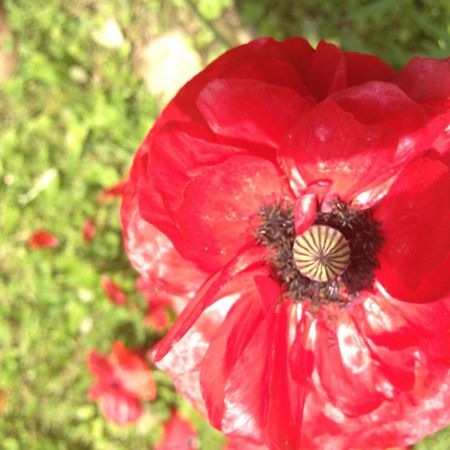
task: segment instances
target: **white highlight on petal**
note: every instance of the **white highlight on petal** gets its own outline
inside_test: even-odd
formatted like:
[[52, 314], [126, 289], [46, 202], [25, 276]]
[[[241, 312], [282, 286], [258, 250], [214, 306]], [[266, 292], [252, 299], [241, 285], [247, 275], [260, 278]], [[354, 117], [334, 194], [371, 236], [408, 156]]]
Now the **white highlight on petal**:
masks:
[[378, 303], [371, 298], [367, 298], [363, 305], [364, 308], [367, 312], [367, 322], [371, 325], [372, 329], [378, 330], [381, 328], [386, 331], [393, 330], [398, 327], [393, 323], [391, 316], [385, 313]]
[[337, 334], [342, 360], [345, 365], [355, 373], [359, 373], [370, 367], [371, 360], [369, 352], [354, 326], [347, 323], [341, 323], [337, 330]]
[[170, 351], [156, 364], [158, 368], [167, 372], [173, 381], [178, 391], [192, 401], [197, 409], [206, 417], [207, 413], [202, 397], [199, 376], [200, 365], [209, 347], [209, 344], [215, 332], [224, 319], [232, 305], [239, 299], [240, 294], [234, 294], [222, 298], [204, 310], [199, 319], [181, 339], [173, 345]]
[[403, 157], [401, 156], [406, 157], [411, 150], [416, 146], [416, 140], [409, 137], [405, 137], [401, 139], [400, 139], [396, 152], [396, 156]]
[[386, 398], [392, 399], [395, 397], [395, 393], [393, 385], [385, 379], [380, 379], [378, 383], [377, 384], [377, 391], [382, 393]]
[[346, 419], [346, 417], [338, 408], [334, 407], [331, 403], [327, 402], [324, 407], [323, 411], [326, 416], [332, 420], [337, 423], [344, 423]]
[[330, 129], [323, 125], [320, 125], [322, 126], [317, 127], [314, 134], [317, 137], [319, 141], [324, 142], [328, 137], [330, 133]]
[[389, 299], [393, 299], [393, 298], [385, 289], [381, 283], [377, 280], [375, 280], [374, 284], [376, 289], [382, 294], [384, 298]]
[[[237, 430], [249, 429], [253, 429], [257, 428], [257, 424], [252, 415], [244, 405], [238, 402], [230, 401], [229, 397], [226, 397], [225, 402], [225, 411], [229, 414], [232, 412], [233, 421], [228, 416], [226, 421], [224, 422], [228, 423], [228, 428], [225, 424], [223, 431], [226, 433], [232, 433]], [[232, 427], [229, 425], [232, 424]]]

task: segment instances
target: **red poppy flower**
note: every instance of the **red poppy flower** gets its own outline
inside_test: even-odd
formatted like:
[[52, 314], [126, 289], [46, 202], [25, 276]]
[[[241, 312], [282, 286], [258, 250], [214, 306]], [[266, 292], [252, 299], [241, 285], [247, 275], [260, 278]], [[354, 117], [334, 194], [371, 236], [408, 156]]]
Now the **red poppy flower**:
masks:
[[142, 412], [142, 400], [153, 400], [156, 396], [156, 387], [148, 364], [140, 352], [127, 349], [122, 342], [115, 342], [112, 347], [111, 354], [106, 356], [101, 354], [94, 350], [89, 354], [88, 362], [90, 371], [95, 376], [96, 381], [89, 391], [89, 398], [93, 401], [99, 401], [105, 418], [119, 425], [124, 425], [138, 421]]
[[101, 283], [106, 296], [110, 299], [113, 304], [117, 305], [121, 305], [126, 304], [128, 300], [126, 295], [118, 284], [114, 283], [109, 276], [103, 275], [101, 278]]
[[[449, 383], [450, 341], [449, 168], [443, 161], [449, 148], [448, 129], [450, 121], [450, 63], [416, 57], [398, 73], [374, 56], [342, 51], [322, 41], [315, 50], [304, 39], [294, 38], [281, 42], [262, 38], [227, 52], [190, 81], [167, 106], [137, 152], [121, 208], [127, 253], [137, 269], [156, 278], [168, 292], [176, 286], [191, 301], [153, 353], [159, 367], [169, 372], [177, 388], [208, 416], [211, 423], [226, 434], [277, 450], [308, 448], [330, 449], [369, 448], [409, 445], [450, 422], [450, 396]], [[157, 255], [161, 247], [154, 238], [164, 242], [164, 259]], [[170, 259], [176, 260], [172, 274]]]
[[199, 448], [196, 444], [197, 433], [190, 422], [182, 418], [176, 410], [171, 414], [171, 418], [164, 424], [163, 439], [156, 445], [155, 450], [191, 450]]
[[91, 219], [87, 219], [84, 223], [82, 231], [83, 238], [86, 243], [88, 243], [92, 242], [93, 238], [95, 237], [96, 231], [95, 222]]
[[28, 245], [33, 249], [52, 248], [58, 246], [59, 242], [58, 238], [53, 234], [47, 231], [43, 230], [38, 230], [32, 234], [28, 241]]

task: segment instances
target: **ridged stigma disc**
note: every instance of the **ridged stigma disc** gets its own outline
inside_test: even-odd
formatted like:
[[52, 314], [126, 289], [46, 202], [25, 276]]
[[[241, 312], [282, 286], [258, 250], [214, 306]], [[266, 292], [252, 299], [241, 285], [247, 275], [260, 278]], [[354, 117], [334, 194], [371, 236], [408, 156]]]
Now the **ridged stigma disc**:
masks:
[[320, 282], [327, 282], [335, 278], [344, 272], [350, 259], [350, 248], [348, 242], [339, 231], [331, 227], [323, 225], [313, 225], [302, 234], [296, 237], [293, 248], [293, 256], [298, 270], [305, 276], [312, 280]]

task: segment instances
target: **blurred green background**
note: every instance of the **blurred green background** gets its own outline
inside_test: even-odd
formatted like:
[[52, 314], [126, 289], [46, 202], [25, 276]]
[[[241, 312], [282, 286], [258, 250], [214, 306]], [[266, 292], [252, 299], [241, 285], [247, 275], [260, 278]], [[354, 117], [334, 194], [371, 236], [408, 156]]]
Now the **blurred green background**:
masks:
[[[145, 414], [136, 427], [119, 428], [104, 421], [96, 405], [88, 402], [86, 394], [92, 379], [85, 365], [87, 353], [92, 347], [108, 353], [113, 339], [120, 339], [130, 346], [142, 346], [157, 339], [159, 334], [141, 324], [146, 301], [134, 290], [135, 275], [122, 251], [117, 200], [99, 204], [96, 198], [101, 190], [126, 177], [135, 150], [161, 108], [181, 84], [225, 49], [260, 35], [271, 35], [278, 38], [302, 34], [314, 44], [323, 37], [348, 49], [375, 53], [398, 68], [413, 55], [444, 57], [450, 54], [450, 2], [443, 0], [380, 0], [376, 1], [286, 0], [70, 0], [0, 0], [0, 305], [0, 450], [38, 449], [151, 449], [161, 433], [161, 422], [169, 416], [169, 404], [178, 403], [185, 415], [192, 418], [199, 433], [199, 448], [215, 450], [221, 447], [222, 438], [177, 397], [163, 373], [154, 371], [160, 392], [156, 401], [146, 405]], [[107, 274], [124, 288], [134, 307], [122, 308], [111, 305], [100, 287], [100, 276]], [[34, 230], [43, 228], [53, 232], [61, 241], [57, 248], [38, 251], [29, 250], [27, 240]], [[450, 449], [450, 432], [445, 431], [418, 444], [417, 449]], [[95, 219], [98, 233], [90, 245], [83, 241], [81, 230], [86, 219]]]

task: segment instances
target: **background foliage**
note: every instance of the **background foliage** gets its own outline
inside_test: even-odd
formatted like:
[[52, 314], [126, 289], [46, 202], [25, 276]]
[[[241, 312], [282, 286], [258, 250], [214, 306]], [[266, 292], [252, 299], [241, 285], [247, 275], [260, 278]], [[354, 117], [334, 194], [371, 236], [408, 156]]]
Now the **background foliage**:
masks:
[[[142, 324], [145, 301], [134, 289], [135, 274], [130, 267], [122, 250], [117, 202], [97, 203], [99, 191], [125, 177], [135, 150], [162, 106], [157, 98], [151, 96], [137, 76], [135, 52], [144, 41], [176, 27], [181, 30], [204, 64], [231, 45], [252, 36], [269, 34], [281, 38], [291, 35], [303, 35], [313, 43], [324, 37], [348, 49], [376, 53], [399, 68], [412, 54], [448, 57], [450, 45], [449, 23], [450, 3], [444, 0], [357, 1], [307, 0], [300, 1], [242, 0], [113, 0], [5, 0], [4, 5], [13, 35], [3, 45], [15, 48], [20, 62], [15, 73], [0, 89], [0, 446], [4, 450], [35, 449], [150, 449], [160, 436], [160, 423], [169, 416], [169, 405], [177, 404], [197, 425], [200, 448], [215, 450], [221, 447], [221, 437], [196, 415], [189, 406], [177, 397], [165, 375], [155, 371], [159, 392], [157, 400], [147, 405], [144, 416], [137, 427], [120, 429], [104, 421], [95, 405], [88, 402], [86, 393], [92, 380], [85, 366], [87, 352], [93, 347], [108, 353], [113, 339], [120, 339], [130, 346], [146, 346], [160, 336]], [[114, 50], [101, 45], [93, 39], [93, 32], [111, 17], [118, 23], [124, 36], [124, 43]], [[119, 309], [107, 300], [100, 286], [100, 276], [106, 273], [124, 287], [133, 307]], [[25, 243], [33, 231], [40, 228], [48, 229], [58, 236], [61, 244], [53, 250], [31, 251]], [[417, 445], [419, 449], [450, 449], [450, 432], [444, 432]], [[84, 242], [81, 231], [84, 221], [89, 218], [95, 219], [98, 233], [90, 246]]]

